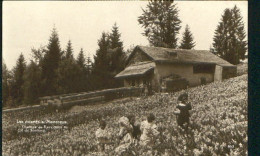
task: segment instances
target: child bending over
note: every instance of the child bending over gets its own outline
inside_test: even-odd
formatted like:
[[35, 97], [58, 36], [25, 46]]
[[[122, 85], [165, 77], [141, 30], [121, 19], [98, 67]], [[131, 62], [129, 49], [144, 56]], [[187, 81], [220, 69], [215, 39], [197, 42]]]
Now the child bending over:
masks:
[[119, 125], [120, 129], [118, 137], [119, 141], [119, 145], [115, 150], [116, 153], [121, 156], [122, 155], [129, 155], [127, 154], [132, 151], [130, 151], [130, 146], [131, 146], [133, 142], [132, 131], [133, 133], [133, 128], [129, 121], [130, 120], [126, 117], [121, 117], [119, 120]]

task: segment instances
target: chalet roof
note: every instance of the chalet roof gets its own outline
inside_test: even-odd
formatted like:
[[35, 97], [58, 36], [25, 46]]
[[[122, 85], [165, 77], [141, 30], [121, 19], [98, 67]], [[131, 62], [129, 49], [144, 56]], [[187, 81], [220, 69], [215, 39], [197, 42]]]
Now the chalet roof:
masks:
[[164, 63], [175, 63], [173, 62], [180, 63], [197, 63], [216, 64], [222, 66], [235, 66], [228, 62], [210, 52], [211, 51], [203, 50], [193, 50], [175, 49], [158, 47], [138, 46], [137, 46], [128, 58], [129, 61], [134, 54], [137, 49], [139, 49], [151, 59], [151, 61], [159, 62]]
[[139, 76], [147, 74], [147, 73], [153, 69], [154, 69], [155, 65], [155, 63], [150, 61], [145, 61], [147, 62], [139, 62], [131, 65], [127, 67], [121, 72], [114, 77], [116, 78], [120, 78], [134, 76]]

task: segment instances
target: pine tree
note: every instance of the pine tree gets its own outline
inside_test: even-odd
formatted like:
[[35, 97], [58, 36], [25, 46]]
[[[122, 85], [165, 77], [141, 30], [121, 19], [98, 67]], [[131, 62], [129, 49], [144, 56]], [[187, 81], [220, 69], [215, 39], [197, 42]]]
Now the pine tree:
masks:
[[115, 23], [112, 29], [112, 32], [109, 37], [110, 37], [110, 49], [111, 47], [110, 54], [111, 52], [110, 59], [111, 62], [110, 71], [115, 74], [114, 75], [118, 73], [123, 70], [124, 66], [123, 66], [124, 64], [123, 59], [124, 55], [123, 48], [123, 44], [120, 40], [121, 34], [119, 32], [118, 27]]
[[72, 59], [73, 57], [73, 52], [71, 40], [68, 41], [66, 52], [65, 55], [66, 60], [67, 59]]
[[[79, 82], [80, 76], [83, 72], [80, 68], [79, 66], [74, 60], [70, 59], [65, 59], [63, 60], [62, 60], [59, 67], [57, 71], [58, 75], [58, 81], [57, 79], [58, 89], [58, 93], [60, 94], [69, 93], [78, 92], [78, 88], [80, 81]], [[81, 83], [80, 85], [82, 85]]]
[[103, 32], [102, 35], [101, 39], [98, 42], [99, 49], [97, 50], [96, 55], [95, 57], [94, 55], [94, 68], [95, 72], [99, 72], [102, 73], [106, 72], [107, 74], [109, 65], [109, 60], [107, 54], [108, 56], [109, 43], [109, 39], [107, 34]]
[[95, 79], [96, 75], [92, 73], [94, 64], [92, 61], [92, 60], [88, 54], [88, 56], [86, 62], [87, 79], [87, 81], [88, 91], [93, 90], [97, 89], [96, 88], [95, 84], [96, 80]]
[[234, 37], [233, 42], [234, 47], [237, 47], [234, 49], [238, 51], [238, 59], [242, 59], [243, 60], [245, 59], [245, 55], [247, 50], [247, 42], [245, 41], [246, 35], [244, 27], [243, 19], [240, 12], [239, 8], [235, 5], [233, 9], [232, 8], [233, 18], [233, 26], [235, 30], [234, 31], [234, 36], [238, 37], [235, 39]]
[[185, 32], [183, 34], [183, 38], [181, 42], [180, 48], [183, 49], [191, 49], [195, 46], [195, 42], [193, 41], [194, 39], [192, 33], [191, 33], [188, 25], [186, 25]]
[[8, 100], [10, 95], [10, 79], [11, 77], [10, 72], [7, 68], [6, 63], [5, 65], [4, 61], [2, 61], [2, 101], [3, 107], [9, 106]]
[[111, 46], [110, 44], [111, 48], [111, 49], [118, 48], [118, 47], [122, 48], [123, 46], [122, 42], [120, 40], [121, 34], [120, 34], [118, 29], [119, 29], [116, 23], [115, 23], [113, 27], [112, 28], [112, 33], [110, 34]]
[[108, 79], [110, 79], [109, 66], [108, 52], [109, 48], [109, 39], [107, 34], [103, 32], [101, 38], [98, 42], [99, 49], [96, 51], [96, 55], [94, 56], [93, 73], [95, 76], [94, 81], [95, 81], [94, 84], [95, 84], [97, 88], [94, 89], [102, 89], [107, 88], [107, 87], [109, 84]]
[[85, 68], [86, 67], [86, 63], [85, 65], [86, 61], [84, 55], [83, 49], [81, 48], [80, 52], [77, 58], [77, 62], [78, 64], [81, 68]]
[[90, 75], [92, 70], [93, 63], [90, 57], [90, 56], [87, 57], [86, 66], [88, 75]]
[[22, 104], [22, 103], [24, 95], [23, 87], [24, 83], [24, 75], [26, 68], [26, 63], [23, 54], [21, 53], [17, 61], [16, 65], [13, 70], [14, 75], [13, 80], [13, 84], [11, 90], [12, 90], [11, 92], [13, 99], [15, 102], [15, 106], [23, 105]]
[[181, 21], [178, 16], [178, 11], [176, 5], [177, 4], [173, 4], [173, 1], [165, 1], [159, 0], [161, 1], [149, 1], [149, 3], [147, 6], [146, 10], [143, 9], [143, 13], [138, 19], [139, 24], [141, 24], [145, 29], [143, 35], [147, 37], [151, 45], [156, 47], [160, 47], [177, 48], [177, 40], [178, 40], [177, 36], [181, 27], [180, 25]]
[[77, 59], [77, 63], [79, 66], [81, 72], [79, 73], [78, 78], [78, 82], [76, 83], [78, 87], [77, 88], [79, 92], [87, 91], [92, 90], [90, 89], [94, 87], [91, 87], [91, 85], [92, 85], [89, 79], [90, 75], [90, 69], [89, 64], [91, 60], [89, 60], [90, 58], [88, 57], [86, 62], [86, 60], [84, 54], [82, 47], [81, 49]]
[[41, 70], [39, 66], [33, 61], [31, 59], [31, 61], [26, 70], [25, 73], [24, 80], [25, 78], [24, 89], [24, 103], [31, 105], [38, 102], [38, 98], [40, 97], [41, 91], [40, 93], [41, 83]]
[[73, 50], [71, 41], [69, 41], [65, 53], [65, 58], [61, 60], [57, 71], [58, 75], [57, 83], [58, 85], [58, 93], [60, 94], [77, 92], [81, 89], [78, 88], [81, 86], [83, 86], [82, 81], [80, 81], [84, 72], [77, 63], [73, 56]]
[[240, 11], [236, 6], [232, 9], [225, 9], [224, 13], [220, 22], [215, 31], [215, 34], [213, 40], [213, 52], [215, 53], [222, 58], [233, 64], [238, 64], [240, 61], [240, 59], [244, 59], [247, 48], [247, 43], [245, 40], [246, 35], [245, 32], [244, 27], [244, 23], [242, 22], [242, 18], [240, 14]]
[[57, 74], [56, 72], [59, 66], [59, 65], [61, 58], [61, 50], [60, 46], [59, 39], [57, 32], [55, 28], [53, 28], [52, 33], [49, 40], [49, 45], [48, 43], [46, 54], [44, 55], [42, 67], [42, 72], [43, 86], [44, 95], [55, 95], [57, 92]]

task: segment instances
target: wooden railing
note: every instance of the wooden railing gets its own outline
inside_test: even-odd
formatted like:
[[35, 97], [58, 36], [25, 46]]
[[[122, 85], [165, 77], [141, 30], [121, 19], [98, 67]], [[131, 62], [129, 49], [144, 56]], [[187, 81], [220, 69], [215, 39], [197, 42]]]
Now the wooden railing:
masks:
[[106, 89], [104, 90], [89, 92], [74, 93], [51, 96], [40, 97], [39, 99], [40, 101], [40, 105], [36, 105], [27, 107], [15, 108], [13, 109], [3, 110], [3, 112], [9, 112], [25, 110], [32, 109], [40, 109], [48, 107], [53, 107], [58, 109], [61, 108], [68, 108], [75, 105], [79, 105], [92, 104], [98, 102], [102, 102], [120, 98], [134, 96], [139, 96], [143, 93], [144, 89], [145, 88], [131, 87], [124, 87], [122, 88]]
[[43, 105], [35, 105], [31, 106], [23, 107], [14, 108], [6, 109], [2, 110], [3, 113], [14, 112], [27, 110], [34, 109], [40, 109], [44, 107]]
[[62, 105], [64, 106], [68, 106], [75, 105], [92, 103], [104, 101], [107, 101], [119, 98], [133, 96], [138, 96], [142, 93], [144, 89], [142, 88], [131, 87], [131, 88], [124, 87], [124, 88], [107, 89], [98, 91], [91, 92], [87, 92], [70, 94], [47, 97], [44, 97], [40, 98], [41, 104], [42, 105], [48, 105], [53, 104], [58, 106]]

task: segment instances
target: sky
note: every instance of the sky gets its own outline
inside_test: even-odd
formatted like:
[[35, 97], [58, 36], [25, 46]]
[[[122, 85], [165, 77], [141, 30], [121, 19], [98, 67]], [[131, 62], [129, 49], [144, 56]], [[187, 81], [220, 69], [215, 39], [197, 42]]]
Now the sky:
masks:
[[[21, 53], [25, 56], [26, 62], [29, 63], [31, 58], [31, 49], [47, 45], [53, 28], [55, 27], [58, 31], [61, 48], [65, 49], [69, 40], [71, 40], [74, 52], [76, 58], [81, 48], [83, 48], [85, 56], [93, 57], [98, 48], [97, 41], [100, 39], [102, 32], [110, 32], [115, 22], [119, 28], [125, 51], [133, 45], [149, 45], [147, 38], [141, 34], [144, 30], [137, 20], [138, 16], [142, 15], [142, 8], [146, 9], [147, 1], [109, 1], [105, 2], [93, 1], [25, 1], [21, 2], [15, 1], [3, 1], [3, 10], [2, 29], [3, 34], [2, 43], [3, 47], [2, 52], [3, 60], [6, 64], [8, 69], [12, 69], [15, 65], [18, 58]], [[227, 8], [233, 8], [235, 4], [240, 10], [245, 24], [246, 34], [248, 27], [248, 1], [175, 1], [179, 10], [179, 18], [182, 20], [180, 33], [178, 36], [180, 42], [186, 25], [188, 24], [196, 42], [194, 49], [201, 50], [208, 50], [213, 41], [214, 32], [220, 20], [224, 10]]]

